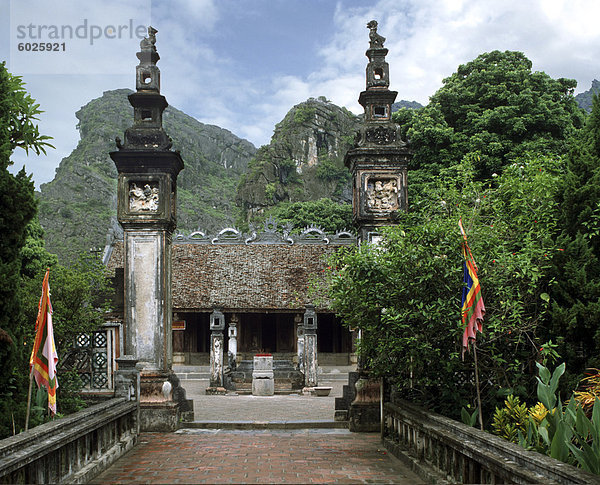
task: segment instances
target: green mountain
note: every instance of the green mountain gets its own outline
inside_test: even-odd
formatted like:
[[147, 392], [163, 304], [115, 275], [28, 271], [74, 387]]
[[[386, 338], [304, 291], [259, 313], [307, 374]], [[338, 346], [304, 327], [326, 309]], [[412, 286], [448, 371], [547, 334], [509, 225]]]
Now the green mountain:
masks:
[[392, 104], [392, 112], [394, 112], [402, 108], [415, 109], [419, 109], [423, 107], [419, 102], [413, 101], [401, 100]]
[[[109, 228], [116, 227], [116, 169], [108, 154], [116, 149], [115, 136], [123, 137], [123, 131], [133, 123], [133, 111], [126, 96], [132, 92], [126, 88], [105, 92], [101, 97], [91, 101], [77, 112], [80, 141], [71, 154], [62, 160], [52, 181], [41, 186], [39, 217], [45, 231], [46, 247], [64, 261], [70, 260], [79, 252], [104, 247]], [[233, 203], [240, 177], [246, 170], [249, 160], [256, 154], [256, 148], [250, 143], [221, 128], [201, 123], [173, 107], [169, 107], [164, 111], [163, 123], [166, 131], [173, 140], [173, 148], [181, 151], [185, 166], [178, 179], [178, 228], [185, 230], [201, 229], [213, 231], [234, 223], [237, 209]]]
[[579, 94], [575, 96], [575, 100], [577, 101], [578, 105], [589, 113], [591, 112], [593, 95], [600, 92], [600, 81], [593, 79], [591, 87], [589, 90]]
[[282, 202], [298, 202], [327, 198], [340, 203], [349, 203], [351, 199], [350, 175], [343, 163], [344, 155], [352, 145], [355, 132], [359, 126], [360, 118], [350, 112], [331, 103], [323, 97], [310, 99], [293, 107], [276, 127], [270, 143], [260, 148], [248, 166], [248, 171], [241, 179], [238, 189], [236, 201], [245, 213], [246, 222], [262, 216], [271, 208]]

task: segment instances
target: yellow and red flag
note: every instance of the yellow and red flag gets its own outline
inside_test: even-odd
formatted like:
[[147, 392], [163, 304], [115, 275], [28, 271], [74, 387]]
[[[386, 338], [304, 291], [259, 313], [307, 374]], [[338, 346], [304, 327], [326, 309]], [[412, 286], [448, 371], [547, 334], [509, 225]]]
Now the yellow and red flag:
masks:
[[56, 374], [56, 366], [58, 362], [58, 358], [53, 334], [52, 315], [52, 308], [50, 300], [49, 277], [49, 271], [48, 269], [43, 280], [42, 295], [39, 303], [35, 331], [35, 338], [30, 360], [30, 372], [32, 372], [38, 387], [44, 385], [48, 392], [48, 407], [53, 414], [56, 414], [56, 392], [58, 385]]
[[462, 307], [461, 312], [464, 329], [462, 347], [462, 355], [464, 359], [464, 352], [468, 350], [468, 346], [471, 341], [475, 341], [477, 331], [482, 332], [482, 323], [485, 313], [485, 307], [481, 293], [481, 289], [477, 273], [478, 270], [471, 252], [467, 244], [467, 238], [461, 220], [459, 220], [460, 231], [463, 236], [462, 250], [464, 258], [464, 283], [462, 295]]

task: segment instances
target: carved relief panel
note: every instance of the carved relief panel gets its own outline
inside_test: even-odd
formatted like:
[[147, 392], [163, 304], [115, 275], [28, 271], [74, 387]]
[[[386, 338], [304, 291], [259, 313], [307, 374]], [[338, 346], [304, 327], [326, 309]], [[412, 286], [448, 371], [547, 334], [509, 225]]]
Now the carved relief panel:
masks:
[[399, 206], [398, 197], [398, 180], [395, 178], [368, 178], [366, 190], [366, 206], [369, 211], [390, 211], [397, 210]]
[[359, 209], [358, 217], [364, 220], [387, 220], [392, 212], [405, 209], [406, 201], [406, 189], [404, 181], [405, 175], [397, 171], [387, 170], [364, 170], [357, 173], [360, 190], [354, 195], [359, 197], [357, 201]]
[[175, 194], [169, 174], [154, 174], [150, 175], [134, 174], [119, 174], [118, 193], [119, 200], [118, 209], [118, 217], [120, 223], [134, 223], [171, 224], [175, 222]]
[[129, 183], [129, 212], [157, 212], [159, 209], [159, 184], [156, 182], [147, 183], [131, 181]]

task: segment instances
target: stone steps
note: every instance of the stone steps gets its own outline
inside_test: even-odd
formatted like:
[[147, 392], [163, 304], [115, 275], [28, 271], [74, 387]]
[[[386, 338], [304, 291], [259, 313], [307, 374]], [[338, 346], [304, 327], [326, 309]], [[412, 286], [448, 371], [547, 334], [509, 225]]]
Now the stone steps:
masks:
[[[323, 366], [319, 368], [319, 383], [348, 381], [348, 373], [354, 370], [354, 367], [348, 366]], [[191, 366], [177, 365], [172, 368], [180, 380], [210, 380], [210, 370], [209, 366]]]
[[288, 421], [282, 420], [274, 421], [202, 421], [184, 422], [180, 424], [180, 430], [191, 429], [215, 429], [238, 430], [258, 430], [262, 429], [283, 430], [314, 429], [345, 429], [349, 426], [347, 421], [315, 420], [310, 421], [300, 420], [292, 420]]

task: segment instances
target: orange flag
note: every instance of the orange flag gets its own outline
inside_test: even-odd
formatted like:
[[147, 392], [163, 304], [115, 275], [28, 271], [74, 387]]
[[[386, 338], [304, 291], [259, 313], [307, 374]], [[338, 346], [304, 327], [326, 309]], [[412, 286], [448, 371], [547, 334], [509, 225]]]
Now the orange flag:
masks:
[[462, 348], [462, 356], [464, 360], [464, 354], [468, 349], [469, 343], [474, 342], [476, 338], [476, 331], [482, 332], [482, 324], [485, 313], [485, 307], [481, 293], [481, 289], [477, 272], [478, 270], [470, 250], [467, 244], [467, 238], [461, 220], [459, 220], [459, 225], [461, 233], [463, 237], [462, 249], [464, 258], [464, 282], [462, 294], [462, 304], [461, 313], [464, 330]]
[[38, 388], [43, 384], [48, 391], [48, 407], [53, 414], [56, 414], [56, 390], [58, 386], [56, 375], [56, 366], [58, 362], [58, 358], [53, 334], [52, 315], [52, 308], [50, 300], [49, 277], [49, 269], [48, 269], [43, 280], [42, 295], [39, 303], [35, 331], [36, 331], [34, 344], [30, 359], [30, 373], [32, 371]]

